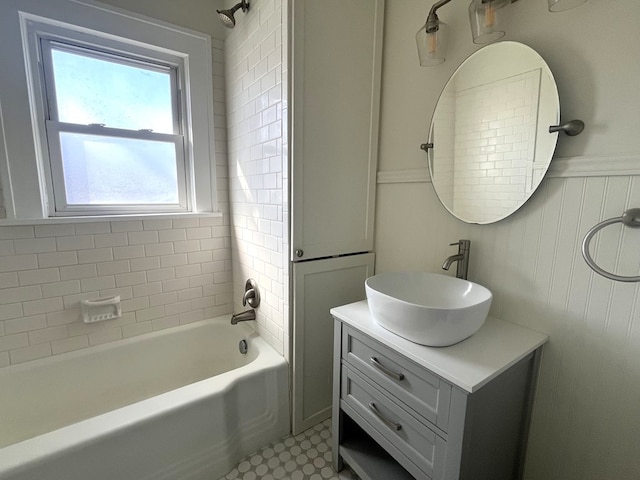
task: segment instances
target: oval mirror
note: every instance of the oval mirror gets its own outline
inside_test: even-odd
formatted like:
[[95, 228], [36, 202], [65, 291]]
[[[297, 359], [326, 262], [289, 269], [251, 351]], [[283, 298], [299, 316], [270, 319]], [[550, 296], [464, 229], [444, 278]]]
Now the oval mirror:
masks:
[[449, 79], [438, 100], [431, 123], [428, 154], [429, 171], [437, 196], [446, 209], [456, 217], [468, 223], [486, 224], [501, 220], [513, 213], [529, 199], [541, 182], [549, 166], [556, 144], [558, 133], [549, 133], [549, 126], [557, 125], [560, 117], [558, 92], [552, 73], [540, 55], [528, 46], [515, 42], [506, 41], [487, 46], [477, 51], [465, 60]]

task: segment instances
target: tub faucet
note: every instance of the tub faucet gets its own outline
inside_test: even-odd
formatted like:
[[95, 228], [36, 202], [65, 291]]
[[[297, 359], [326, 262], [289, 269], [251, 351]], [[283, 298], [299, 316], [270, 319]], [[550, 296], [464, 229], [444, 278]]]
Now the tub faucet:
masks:
[[457, 262], [457, 266], [456, 277], [467, 280], [470, 248], [470, 240], [462, 240], [462, 239], [457, 242], [449, 245], [458, 245], [458, 253], [450, 256], [445, 260], [442, 266], [442, 270], [449, 270], [450, 266], [455, 262]]
[[240, 322], [256, 320], [256, 315], [255, 310], [251, 309], [240, 313], [236, 313], [232, 314], [231, 321], [231, 325], [235, 325]]

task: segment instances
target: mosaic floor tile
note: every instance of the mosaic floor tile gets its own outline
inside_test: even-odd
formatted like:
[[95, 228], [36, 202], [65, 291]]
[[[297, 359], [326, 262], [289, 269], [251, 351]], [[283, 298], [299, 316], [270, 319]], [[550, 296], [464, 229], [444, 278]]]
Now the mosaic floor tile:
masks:
[[219, 480], [358, 480], [357, 476], [346, 469], [338, 474], [332, 469], [332, 454], [330, 445], [331, 435], [331, 421], [329, 419], [295, 436], [288, 436], [246, 457], [230, 472]]

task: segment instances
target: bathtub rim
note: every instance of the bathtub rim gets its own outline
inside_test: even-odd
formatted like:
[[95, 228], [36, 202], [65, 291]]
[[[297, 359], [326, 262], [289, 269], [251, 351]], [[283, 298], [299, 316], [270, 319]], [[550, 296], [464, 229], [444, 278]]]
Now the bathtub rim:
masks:
[[[288, 365], [285, 359], [255, 331], [247, 325], [235, 325], [242, 331], [242, 337], [248, 340], [251, 349], [257, 349], [257, 356], [247, 364], [225, 372], [133, 403], [6, 446], [0, 449], [0, 479], [6, 475], [18, 472], [32, 464], [46, 461], [62, 456], [67, 452], [82, 448], [108, 436], [113, 436], [133, 425], [152, 421], [201, 401], [213, 392], [225, 392], [233, 388], [235, 383], [241, 379], [256, 375], [269, 370], [283, 368], [288, 372]], [[112, 342], [94, 347], [100, 350], [110, 349], [126, 343], [134, 343], [158, 335], [169, 335], [178, 329], [185, 330], [196, 328], [211, 324], [229, 324], [230, 314], [191, 323], [168, 329]], [[55, 357], [72, 358], [91, 354], [96, 349], [83, 349], [18, 365], [14, 367], [37, 366], [36, 362], [44, 364], [59, 360]], [[100, 431], [102, 436], [96, 437], [95, 432]]]

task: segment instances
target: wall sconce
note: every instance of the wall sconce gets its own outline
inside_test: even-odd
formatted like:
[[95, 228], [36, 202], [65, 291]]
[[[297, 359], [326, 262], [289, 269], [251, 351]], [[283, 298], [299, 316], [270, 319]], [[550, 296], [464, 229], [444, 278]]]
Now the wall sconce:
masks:
[[[416, 37], [420, 66], [433, 66], [443, 63], [445, 59], [448, 36], [448, 26], [438, 18], [437, 10], [452, 0], [439, 0], [431, 7], [425, 23], [417, 32]], [[486, 44], [494, 42], [506, 34], [500, 9], [518, 0], [472, 0], [469, 6], [469, 17], [473, 41], [477, 44]], [[586, 0], [547, 0], [550, 12], [557, 12], [567, 10], [586, 2]]]

